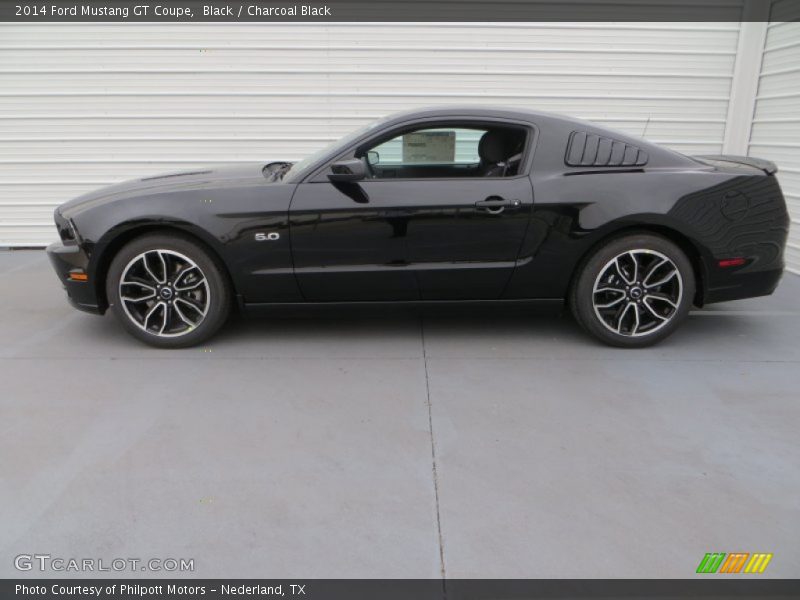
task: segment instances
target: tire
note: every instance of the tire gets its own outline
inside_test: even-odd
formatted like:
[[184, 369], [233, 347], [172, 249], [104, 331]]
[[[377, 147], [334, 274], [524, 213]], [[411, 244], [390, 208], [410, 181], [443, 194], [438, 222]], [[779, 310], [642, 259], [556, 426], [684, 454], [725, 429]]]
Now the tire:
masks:
[[656, 234], [642, 233], [628, 235], [611, 240], [593, 251], [579, 267], [568, 300], [574, 318], [585, 330], [604, 343], [617, 347], [636, 348], [653, 345], [670, 335], [688, 315], [695, 295], [695, 277], [690, 260], [679, 247], [667, 239]]
[[144, 235], [129, 242], [113, 257], [106, 279], [106, 293], [112, 312], [130, 334], [150, 345], [162, 348], [180, 348], [192, 346], [208, 340], [226, 321], [231, 309], [231, 293], [224, 267], [199, 244], [186, 235], [161, 233]]

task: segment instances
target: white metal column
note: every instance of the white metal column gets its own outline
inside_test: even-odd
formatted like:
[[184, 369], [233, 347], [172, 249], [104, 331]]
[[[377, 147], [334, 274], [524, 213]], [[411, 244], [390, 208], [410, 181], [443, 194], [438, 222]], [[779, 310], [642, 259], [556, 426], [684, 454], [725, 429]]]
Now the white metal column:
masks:
[[752, 21], [742, 22], [740, 30], [726, 122], [725, 136], [723, 142], [723, 154], [743, 155], [747, 154], [755, 105], [767, 29], [766, 21], [769, 17], [770, 7], [769, 3], [758, 0], [746, 0], [744, 17], [764, 19], [760, 22]]

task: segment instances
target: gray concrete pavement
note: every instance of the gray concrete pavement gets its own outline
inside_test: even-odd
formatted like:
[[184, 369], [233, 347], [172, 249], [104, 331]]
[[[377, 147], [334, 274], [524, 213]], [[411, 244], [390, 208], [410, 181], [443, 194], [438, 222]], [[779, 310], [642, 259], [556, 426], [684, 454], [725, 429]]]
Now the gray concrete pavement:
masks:
[[12, 558], [20, 553], [44, 553], [67, 558], [193, 558], [198, 577], [439, 577], [443, 570], [448, 577], [691, 577], [705, 551], [774, 552], [766, 577], [800, 577], [800, 446], [797, 442], [800, 419], [800, 278], [788, 274], [774, 297], [718, 305], [693, 313], [682, 329], [657, 348], [633, 351], [605, 348], [582, 334], [571, 320], [500, 309], [425, 313], [391, 310], [282, 314], [266, 320], [234, 320], [207, 347], [175, 351], [154, 350], [127, 336], [112, 318], [81, 314], [68, 306], [42, 251], [0, 252], [0, 576], [18, 576]]

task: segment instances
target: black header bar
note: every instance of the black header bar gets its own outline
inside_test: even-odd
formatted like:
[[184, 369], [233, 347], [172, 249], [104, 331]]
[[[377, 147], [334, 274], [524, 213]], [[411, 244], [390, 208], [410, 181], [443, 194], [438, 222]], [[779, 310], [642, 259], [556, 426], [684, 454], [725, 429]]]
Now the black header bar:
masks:
[[629, 21], [734, 22], [744, 21], [797, 20], [800, 16], [800, 0], [786, 0], [773, 4], [764, 0], [461, 0], [339, 0], [295, 2], [192, 0], [152, 2], [145, 0], [124, 1], [118, 0], [97, 1], [59, 0], [21, 1], [0, 0], [0, 21], [11, 22], [318, 22], [463, 22]]

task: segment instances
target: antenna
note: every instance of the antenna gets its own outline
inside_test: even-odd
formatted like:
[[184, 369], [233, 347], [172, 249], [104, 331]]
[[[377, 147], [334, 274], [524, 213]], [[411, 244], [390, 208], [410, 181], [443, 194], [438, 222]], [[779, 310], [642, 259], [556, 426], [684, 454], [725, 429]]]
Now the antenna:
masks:
[[648, 114], [648, 117], [645, 124], [641, 137], [644, 138], [651, 118], [651, 114]]

